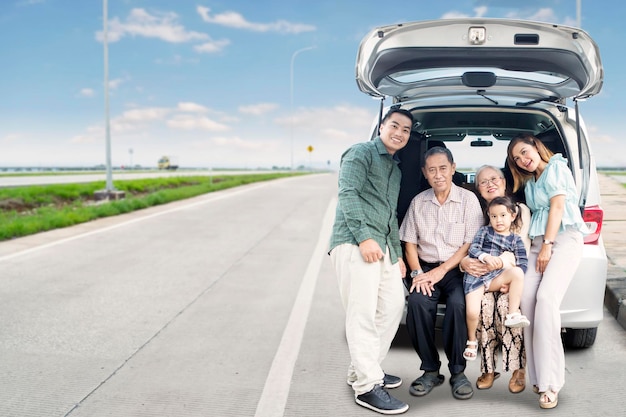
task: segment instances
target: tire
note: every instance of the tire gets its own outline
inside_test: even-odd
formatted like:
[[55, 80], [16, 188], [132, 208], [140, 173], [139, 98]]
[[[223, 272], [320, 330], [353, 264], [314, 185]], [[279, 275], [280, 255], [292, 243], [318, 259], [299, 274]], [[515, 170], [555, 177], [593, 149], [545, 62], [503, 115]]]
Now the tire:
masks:
[[572, 348], [576, 349], [587, 348], [591, 347], [594, 343], [596, 338], [597, 332], [597, 328], [575, 329], [567, 328], [565, 332], [562, 336], [563, 343], [566, 348]]

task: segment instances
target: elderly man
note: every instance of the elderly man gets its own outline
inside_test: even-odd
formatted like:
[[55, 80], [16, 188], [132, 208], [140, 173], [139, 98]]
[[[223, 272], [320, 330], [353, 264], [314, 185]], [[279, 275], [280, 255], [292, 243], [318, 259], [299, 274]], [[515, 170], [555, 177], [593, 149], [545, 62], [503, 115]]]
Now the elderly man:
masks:
[[452, 179], [456, 168], [451, 151], [442, 147], [435, 147], [425, 152], [422, 170], [431, 187], [417, 195], [412, 201], [400, 228], [400, 239], [404, 242], [405, 256], [411, 272], [406, 284], [409, 289], [407, 327], [412, 343], [421, 361], [421, 369], [425, 373], [410, 384], [409, 393], [415, 396], [423, 396], [429, 393], [434, 387], [443, 383], [444, 377], [439, 371], [441, 363], [435, 342], [435, 323], [438, 303], [446, 302], [446, 311], [443, 324], [443, 342], [451, 377], [452, 395], [458, 399], [470, 399], [474, 393], [472, 387], [464, 372], [466, 364], [462, 355], [465, 347], [467, 334], [465, 315], [465, 301], [463, 287], [463, 275], [457, 266], [467, 253], [472, 240], [484, 220], [479, 202], [475, 194], [453, 184]]

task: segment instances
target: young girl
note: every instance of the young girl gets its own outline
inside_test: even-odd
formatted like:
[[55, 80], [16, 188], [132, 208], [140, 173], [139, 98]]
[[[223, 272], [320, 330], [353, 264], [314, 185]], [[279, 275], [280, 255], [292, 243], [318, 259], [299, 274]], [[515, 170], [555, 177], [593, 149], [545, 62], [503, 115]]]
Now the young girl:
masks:
[[466, 318], [468, 334], [467, 346], [463, 354], [464, 358], [471, 361], [477, 358], [477, 349], [476, 330], [478, 325], [481, 306], [481, 300], [485, 291], [501, 291], [503, 286], [508, 286], [509, 300], [509, 313], [506, 317], [505, 323], [506, 327], [525, 327], [530, 324], [529, 320], [520, 313], [520, 302], [523, 289], [524, 274], [527, 268], [528, 263], [526, 251], [523, 241], [515, 232], [519, 230], [516, 206], [509, 197], [496, 197], [488, 205], [488, 214], [490, 225], [481, 227], [474, 238], [469, 250], [469, 256], [489, 265], [496, 267], [502, 262], [498, 256], [505, 252], [512, 252], [515, 256], [515, 265], [509, 265], [492, 271], [478, 277], [465, 273], [464, 278], [464, 289], [466, 301]]
[[553, 154], [537, 137], [525, 134], [512, 139], [507, 148], [507, 161], [514, 179], [514, 192], [524, 187], [526, 202], [532, 213], [529, 235], [532, 241], [529, 257], [529, 267], [525, 277], [525, 283], [521, 303], [525, 313], [529, 315], [532, 324], [524, 330], [529, 378], [535, 392], [539, 393], [539, 406], [548, 409], [558, 406], [558, 394], [565, 381], [565, 362], [561, 334], [560, 305], [567, 289], [579, 265], [583, 247], [583, 235], [588, 232], [578, 206], [578, 193], [572, 173], [561, 154]]

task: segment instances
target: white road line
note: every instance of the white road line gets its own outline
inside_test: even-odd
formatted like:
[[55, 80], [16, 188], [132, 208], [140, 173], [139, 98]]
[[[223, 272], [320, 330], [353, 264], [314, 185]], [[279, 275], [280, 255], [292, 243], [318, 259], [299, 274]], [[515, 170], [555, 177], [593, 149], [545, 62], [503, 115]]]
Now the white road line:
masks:
[[76, 240], [122, 227], [149, 219], [194, 207], [227, 198], [263, 187], [269, 186], [273, 182], [266, 182], [225, 193], [208, 194], [208, 198], [192, 203], [140, 217], [136, 218], [110, 226], [55, 241], [30, 248], [24, 250], [0, 257], [0, 262], [9, 260], [47, 248], [59, 245]]
[[255, 417], [282, 417], [288, 397], [294, 367], [298, 356], [312, 301], [319, 272], [323, 258], [327, 252], [327, 247], [330, 237], [337, 199], [332, 199], [325, 214], [317, 244], [308, 265], [288, 321], [268, 375], [256, 410]]

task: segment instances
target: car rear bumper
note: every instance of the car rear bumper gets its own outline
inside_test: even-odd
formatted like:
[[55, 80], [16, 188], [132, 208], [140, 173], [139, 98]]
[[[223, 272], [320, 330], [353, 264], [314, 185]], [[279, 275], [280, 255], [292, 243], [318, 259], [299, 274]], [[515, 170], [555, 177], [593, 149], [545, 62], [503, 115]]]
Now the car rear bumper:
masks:
[[596, 327], [602, 320], [604, 312], [604, 299], [606, 287], [608, 261], [601, 238], [597, 245], [585, 245], [583, 251], [583, 258], [575, 276], [569, 286], [561, 306], [562, 327], [569, 328], [587, 328]]

